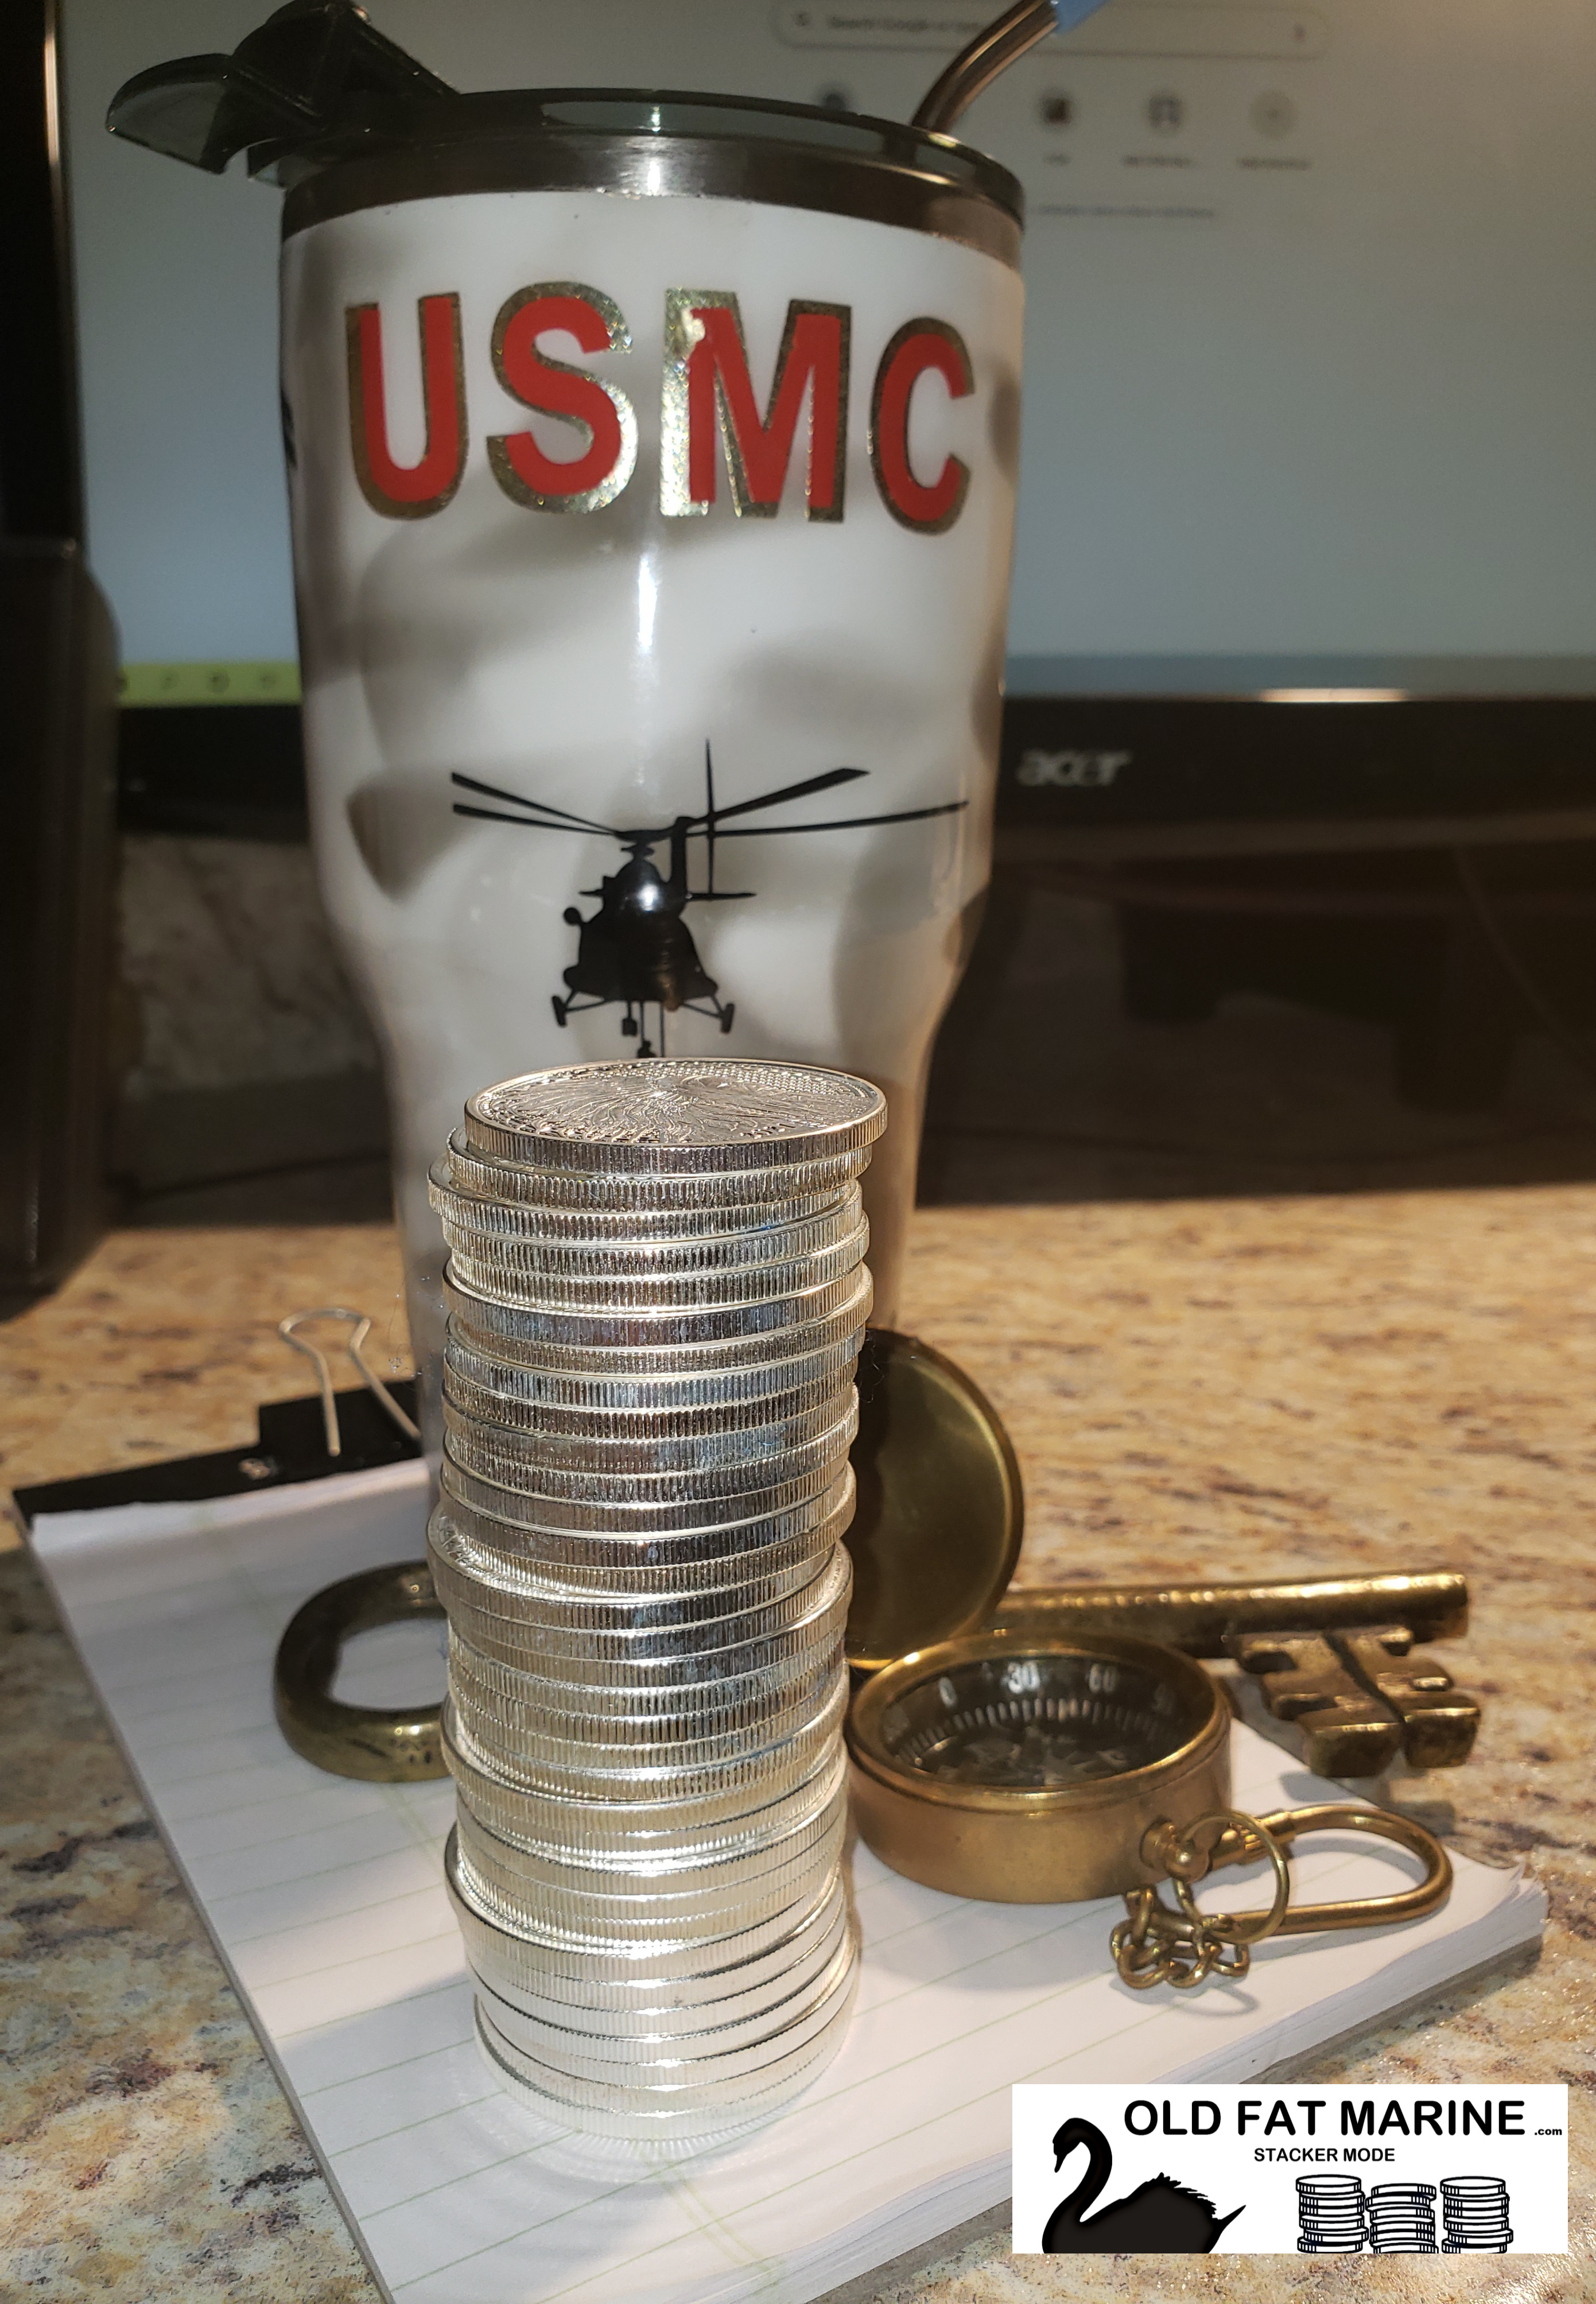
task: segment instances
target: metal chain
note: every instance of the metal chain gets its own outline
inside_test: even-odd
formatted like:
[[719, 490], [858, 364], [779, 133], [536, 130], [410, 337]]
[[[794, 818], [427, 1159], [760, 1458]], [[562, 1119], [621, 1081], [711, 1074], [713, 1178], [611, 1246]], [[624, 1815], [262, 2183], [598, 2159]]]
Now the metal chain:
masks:
[[[1165, 1905], [1155, 1885], [1126, 1892], [1127, 1918], [1111, 1931], [1110, 1952], [1122, 1981], [1140, 1991], [1164, 1982], [1182, 1991], [1196, 1987], [1214, 1975], [1238, 1980], [1249, 1972], [1251, 1946], [1277, 1932], [1284, 1917], [1290, 1887], [1282, 1849], [1259, 1820], [1237, 1811], [1220, 1811], [1200, 1818], [1181, 1834], [1167, 1824], [1153, 1827], [1144, 1841], [1144, 1853], [1174, 1880], [1179, 1908]], [[1206, 1915], [1196, 1907], [1192, 1886], [1211, 1868], [1220, 1843], [1225, 1843], [1223, 1861], [1259, 1853], [1269, 1860], [1275, 1876], [1274, 1897], [1265, 1912]]]

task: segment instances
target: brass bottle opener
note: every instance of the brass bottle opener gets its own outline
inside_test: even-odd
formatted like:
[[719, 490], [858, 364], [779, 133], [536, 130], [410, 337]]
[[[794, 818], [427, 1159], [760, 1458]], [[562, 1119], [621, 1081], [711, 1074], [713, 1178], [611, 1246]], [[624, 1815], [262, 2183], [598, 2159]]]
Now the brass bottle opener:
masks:
[[282, 1636], [274, 1664], [274, 1705], [281, 1732], [294, 1752], [329, 1773], [370, 1782], [412, 1782], [445, 1775], [438, 1705], [392, 1709], [347, 1705], [331, 1694], [342, 1648], [356, 1634], [397, 1622], [443, 1617], [428, 1564], [424, 1561], [381, 1567], [340, 1580], [315, 1595], [298, 1610]]

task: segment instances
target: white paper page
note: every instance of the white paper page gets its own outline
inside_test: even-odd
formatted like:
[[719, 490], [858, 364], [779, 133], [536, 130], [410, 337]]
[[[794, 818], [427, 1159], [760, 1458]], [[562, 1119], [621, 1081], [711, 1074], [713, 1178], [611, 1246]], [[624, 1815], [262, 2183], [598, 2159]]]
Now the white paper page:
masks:
[[[140, 1782], [382, 2280], [404, 2304], [798, 2304], [1007, 2197], [1010, 2084], [1032, 2080], [1243, 2080], [1537, 1936], [1545, 1900], [1516, 1876], [1459, 1859], [1450, 1904], [1421, 1924], [1265, 1945], [1243, 1986], [1133, 1994], [1113, 1977], [1106, 1945], [1118, 1903], [1051, 1907], [984, 1904], [943, 1896], [899, 1878], [860, 1848], [850, 1859], [866, 1954], [857, 2011], [842, 2054], [797, 2105], [749, 2143], [652, 2167], [542, 2123], [499, 2087], [475, 2046], [461, 1949], [441, 1883], [441, 1850], [452, 1816], [452, 1785], [375, 1786], [327, 1776], [288, 1751], [272, 1719], [270, 1662], [283, 1628], [300, 1602], [335, 1578], [423, 1553], [423, 1468], [410, 1464], [262, 1497], [41, 1519], [35, 1547]], [[1236, 1802], [1253, 1810], [1345, 1796], [1243, 1726], [1235, 1732]], [[1300, 1898], [1390, 1892], [1396, 1867], [1355, 1844], [1324, 1840], [1292, 1859]]]

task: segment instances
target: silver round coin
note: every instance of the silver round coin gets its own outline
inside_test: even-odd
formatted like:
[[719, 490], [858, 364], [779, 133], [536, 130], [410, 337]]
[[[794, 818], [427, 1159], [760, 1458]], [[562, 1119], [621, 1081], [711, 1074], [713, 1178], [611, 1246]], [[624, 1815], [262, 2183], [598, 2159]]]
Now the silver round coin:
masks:
[[832, 1649], [800, 1649], [790, 1659], [730, 1680], [641, 1690], [596, 1689], [518, 1673], [517, 1683], [531, 1692], [524, 1697], [487, 1682], [486, 1673], [507, 1669], [484, 1657], [469, 1679], [459, 1661], [456, 1634], [450, 1692], [460, 1726], [479, 1748], [529, 1767], [562, 1750], [573, 1770], [584, 1766], [603, 1771], [612, 1755], [629, 1747], [633, 1765], [706, 1765], [735, 1758], [757, 1744], [784, 1741], [830, 1673]]
[[532, 2017], [494, 1995], [485, 2003], [496, 2030], [525, 2054], [571, 2078], [607, 2081], [612, 2085], [651, 2087], [666, 2080], [695, 2082], [736, 2079], [769, 2063], [773, 2053], [790, 2053], [831, 2027], [840, 1995], [851, 1995], [857, 1985], [857, 1946], [851, 1938], [843, 1943], [821, 1977], [763, 2015], [709, 2032], [645, 2037], [626, 2034], [612, 2037]]
[[617, 1271], [597, 1259], [580, 1271], [553, 1270], [513, 1242], [501, 1241], [443, 1218], [443, 1228], [452, 1266], [462, 1283], [484, 1294], [543, 1311], [609, 1319], [702, 1313], [712, 1309], [744, 1313], [747, 1308], [846, 1282], [864, 1262], [868, 1248], [868, 1224], [861, 1220], [850, 1232], [781, 1260], [647, 1274]]
[[[602, 1470], [589, 1463], [550, 1461], [545, 1443], [465, 1418], [445, 1399], [443, 1414], [450, 1461], [477, 1478], [523, 1495], [585, 1508], [674, 1508], [726, 1498], [761, 1495], [794, 1503], [835, 1478], [857, 1432], [857, 1401], [850, 1385], [841, 1396], [846, 1405], [832, 1418], [815, 1416], [808, 1436], [801, 1440], [766, 1439], [773, 1427], [750, 1427], [731, 1454], [691, 1466], [662, 1470]], [[772, 1472], [780, 1472], [780, 1486], [772, 1485]]]
[[[768, 1974], [764, 1982], [704, 2000], [682, 1998], [668, 1981], [655, 1985], [654, 2004], [643, 2004], [637, 1986], [629, 1987], [628, 2005], [589, 2004], [526, 1990], [491, 1966], [487, 1974], [472, 1964], [473, 1978], [507, 2012], [565, 2034], [590, 2053], [620, 2058], [673, 2040], [717, 2040], [734, 2046], [781, 2022], [786, 2013], [798, 2013], [850, 1953], [853, 1932], [845, 1903], [827, 1907], [832, 1916], [823, 1929], [810, 1928], [806, 1946], [789, 1954], [787, 1965]], [[519, 2028], [496, 2017], [508, 2037], [517, 2038]]]
[[[457, 1135], [445, 1156], [433, 1165], [428, 1181], [439, 1189], [511, 1213], [528, 1238], [621, 1246], [659, 1241], [682, 1241], [814, 1221], [839, 1213], [857, 1186], [857, 1173], [826, 1177], [811, 1189], [795, 1188], [790, 1168], [774, 1172], [771, 1190], [764, 1190], [759, 1177], [692, 1179], [690, 1198], [659, 1190], [670, 1179], [620, 1179], [627, 1204], [602, 1206], [590, 1191], [573, 1203], [570, 1186], [604, 1188], [612, 1180], [531, 1169], [519, 1164], [483, 1160], [463, 1149]], [[732, 1182], [736, 1197], [705, 1199], [701, 1183]], [[639, 1182], [648, 1187], [644, 1199], [634, 1197]]]
[[[766, 1615], [756, 1631], [722, 1642], [719, 1628], [705, 1627], [700, 1645], [656, 1658], [614, 1651], [618, 1635], [572, 1634], [571, 1645], [605, 1643], [599, 1654], [573, 1653], [552, 1629], [526, 1652], [536, 1664], [503, 1662], [470, 1642], [452, 1611], [450, 1616], [449, 1653], [452, 1692], [468, 1691], [477, 1702], [604, 1715], [727, 1709], [721, 1695], [766, 1675], [771, 1689], [807, 1671], [843, 1637], [852, 1587], [852, 1562], [841, 1546], [801, 1597], [802, 1606], [778, 1623]], [[635, 1675], [631, 1681], [605, 1671], [607, 1664]], [[680, 1682], [663, 1674], [683, 1666], [688, 1673]], [[557, 1663], [578, 1667], [571, 1672], [554, 1669]]]
[[799, 1208], [805, 1201], [831, 1199], [856, 1182], [871, 1164], [873, 1148], [758, 1168], [642, 1173], [545, 1168], [474, 1152], [461, 1130], [451, 1135], [447, 1162], [451, 1186], [505, 1204], [514, 1202], [577, 1217], [645, 1222], [709, 1219], [711, 1230], [721, 1211], [756, 1207], [764, 1209]]
[[455, 1329], [445, 1346], [445, 1366], [452, 1378], [463, 1377], [485, 1396], [512, 1401], [542, 1412], [556, 1410], [570, 1414], [650, 1415], [756, 1410], [764, 1400], [806, 1393], [830, 1381], [850, 1380], [866, 1332], [861, 1325], [816, 1349], [737, 1369], [688, 1369], [669, 1376], [573, 1374], [564, 1369], [546, 1370], [492, 1353]]
[[668, 2138], [705, 2141], [721, 2135], [731, 2136], [775, 2114], [805, 2091], [832, 2060], [843, 2040], [853, 1995], [843, 1995], [828, 2028], [801, 2052], [781, 2056], [735, 2080], [646, 2088], [607, 2088], [595, 2082], [570, 2080], [526, 2054], [499, 2034], [477, 2005], [478, 2037], [490, 2060], [545, 2118], [561, 2118], [592, 2133], [642, 2140]]
[[522, 1954], [535, 1948], [466, 1912], [468, 1963], [474, 1977], [508, 2008], [604, 2045], [727, 2031], [740, 2025], [768, 2022], [771, 2012], [800, 2005], [799, 1995], [814, 1991], [855, 1934], [840, 1876], [826, 1894], [767, 1951], [757, 1957], [709, 1967], [689, 1977], [654, 1978], [642, 1972], [618, 1983], [529, 1967]]
[[846, 1453], [835, 1436], [855, 1412], [852, 1384], [836, 1384], [815, 1404], [749, 1424], [717, 1423], [672, 1437], [652, 1433], [634, 1437], [623, 1428], [617, 1436], [560, 1434], [488, 1420], [462, 1405], [452, 1386], [443, 1392], [444, 1420], [455, 1460], [492, 1477], [498, 1467], [512, 1468], [514, 1484], [538, 1492], [551, 1476], [562, 1483], [581, 1478], [580, 1494], [589, 1494], [588, 1477], [601, 1483], [677, 1478], [696, 1481], [703, 1476], [747, 1471], [732, 1492], [766, 1484], [767, 1467], [823, 1444], [832, 1454]]
[[[523, 1668], [537, 1671], [536, 1658], [543, 1654], [626, 1665], [737, 1648], [787, 1628], [808, 1614], [811, 1587], [798, 1584], [777, 1599], [763, 1592], [747, 1595], [744, 1607], [699, 1609], [680, 1601], [664, 1604], [672, 1612], [664, 1615], [657, 1603], [620, 1604], [595, 1610], [582, 1596], [562, 1597], [546, 1588], [535, 1597], [463, 1576], [428, 1537], [435, 1589], [465, 1640], [481, 1654], [509, 1652], [500, 1660], [532, 1659]], [[812, 1583], [817, 1584], [832, 1563], [818, 1562]], [[727, 1593], [711, 1596], [722, 1602]]]
[[578, 1277], [596, 1275], [654, 1278], [739, 1266], [797, 1261], [852, 1236], [864, 1220], [859, 1185], [850, 1184], [814, 1213], [782, 1221], [761, 1208], [727, 1210], [724, 1216], [744, 1219], [675, 1234], [657, 1221], [647, 1238], [595, 1229], [577, 1230], [570, 1211], [547, 1211], [518, 1200], [506, 1201], [458, 1190], [434, 1168], [429, 1181], [428, 1199], [447, 1226], [502, 1243], [525, 1259], [526, 1269]]
[[608, 1808], [629, 1826], [646, 1805], [666, 1826], [679, 1817], [683, 1825], [743, 1813], [786, 1795], [835, 1758], [848, 1698], [846, 1670], [831, 1678], [813, 1700], [801, 1690], [763, 1732], [741, 1740], [731, 1751], [704, 1757], [700, 1739], [676, 1748], [584, 1745], [575, 1751], [562, 1740], [546, 1751], [496, 1742], [494, 1722], [475, 1722], [447, 1700], [442, 1713], [443, 1747], [452, 1770], [457, 1760], [499, 1787], [506, 1801], [519, 1792], [530, 1799], [570, 1802], [582, 1817]]
[[700, 1564], [685, 1579], [675, 1571], [606, 1572], [607, 1581], [574, 1578], [567, 1570], [529, 1574], [525, 1558], [490, 1552], [465, 1537], [444, 1507], [438, 1508], [429, 1525], [427, 1541], [436, 1588], [446, 1607], [456, 1592], [469, 1605], [529, 1623], [545, 1622], [599, 1631], [641, 1631], [646, 1629], [711, 1624], [757, 1606], [787, 1605], [825, 1565], [837, 1537], [828, 1530], [739, 1556], [732, 1566]]
[[815, 1628], [791, 1629], [762, 1643], [768, 1652], [749, 1670], [716, 1673], [717, 1663], [743, 1660], [751, 1644], [706, 1656], [697, 1680], [600, 1679], [601, 1666], [592, 1666], [592, 1676], [562, 1678], [510, 1665], [467, 1647], [458, 1629], [450, 1629], [450, 1690], [460, 1715], [474, 1737], [504, 1750], [525, 1736], [529, 1751], [560, 1737], [574, 1744], [615, 1744], [628, 1739], [639, 1746], [688, 1742], [697, 1735], [709, 1742], [772, 1720], [826, 1676], [841, 1634], [832, 1631], [832, 1619]]
[[686, 1852], [670, 1864], [654, 1857], [630, 1865], [578, 1862], [578, 1850], [533, 1851], [494, 1834], [462, 1800], [456, 1817], [462, 1876], [486, 1881], [503, 1905], [536, 1913], [542, 1924], [552, 1924], [556, 1908], [587, 1916], [570, 1924], [609, 1935], [609, 1920], [646, 1919], [658, 1930], [673, 1914], [734, 1904], [741, 1895], [807, 1865], [828, 1849], [839, 1858], [846, 1819], [846, 1789], [843, 1785], [786, 1834], [773, 1840]]
[[640, 1173], [717, 1172], [798, 1164], [857, 1150], [874, 1143], [886, 1127], [886, 1102], [880, 1090], [854, 1076], [820, 1067], [753, 1058], [662, 1058], [555, 1068], [494, 1085], [469, 1099], [460, 1133], [474, 1152], [557, 1170]]
[[714, 2108], [655, 2108], [652, 2096], [622, 2113], [573, 2107], [538, 2084], [542, 2069], [502, 2037], [478, 2003], [474, 2005], [476, 2037], [485, 2064], [499, 2085], [543, 2121], [599, 2138], [674, 2151], [688, 2145], [698, 2149], [730, 2147], [752, 2135], [799, 2097], [830, 2059], [823, 2054], [786, 2083]]
[[502, 1996], [536, 2005], [549, 2000], [565, 2003], [597, 2020], [607, 2009], [621, 2017], [670, 2005], [685, 2011], [755, 1995], [797, 1969], [849, 1916], [846, 1893], [840, 1874], [812, 1901], [708, 1944], [697, 1941], [672, 1949], [654, 1944], [628, 1947], [619, 1958], [593, 1963], [561, 1946], [490, 1919], [460, 1894], [457, 1845], [452, 1833], [444, 1851], [445, 1883], [470, 1966]]
[[[774, 1622], [771, 1610], [756, 1610], [739, 1618], [712, 1620], [700, 1627], [658, 1628], [635, 1635], [525, 1625], [456, 1603], [447, 1611], [453, 1631], [476, 1656], [485, 1657], [532, 1683], [552, 1683], [555, 1700], [569, 1698], [572, 1687], [582, 1690], [581, 1708], [587, 1711], [604, 1691], [618, 1702], [669, 1700], [668, 1690], [696, 1707], [711, 1700], [704, 1692], [787, 1664], [790, 1652], [781, 1644], [809, 1615], [806, 1599], [803, 1610]], [[835, 1644], [829, 1618], [823, 1627], [792, 1644], [810, 1648]]]
[[760, 1307], [757, 1325], [733, 1326], [727, 1333], [660, 1336], [635, 1321], [625, 1336], [590, 1338], [570, 1332], [570, 1317], [543, 1314], [466, 1289], [446, 1266], [443, 1281], [451, 1336], [499, 1360], [552, 1374], [593, 1377], [607, 1382], [686, 1376], [708, 1378], [823, 1349], [865, 1326], [873, 1305], [873, 1283], [867, 1267], [862, 1267], [841, 1291], [822, 1290], [823, 1302], [788, 1319], [771, 1317], [772, 1307]]
[[[769, 1385], [744, 1396], [624, 1404], [602, 1399], [574, 1402], [550, 1401], [535, 1385], [503, 1380], [511, 1372], [495, 1370], [479, 1356], [451, 1344], [444, 1352], [444, 1392], [462, 1414], [524, 1432], [546, 1433], [560, 1440], [639, 1441], [687, 1438], [748, 1427], [803, 1414], [833, 1397], [854, 1380], [854, 1364], [837, 1354], [799, 1362], [783, 1389]], [[793, 1371], [793, 1362], [771, 1364], [777, 1372]]]
[[773, 1595], [802, 1582], [841, 1537], [851, 1520], [855, 1495], [850, 1477], [816, 1501], [826, 1508], [815, 1513], [780, 1514], [713, 1529], [630, 1536], [530, 1528], [477, 1511], [446, 1492], [437, 1509], [439, 1537], [464, 1571], [508, 1589], [551, 1590], [622, 1604], [646, 1597], [691, 1599], [735, 1587], [766, 1585]]
[[606, 1571], [612, 1568], [663, 1569], [723, 1562], [807, 1533], [853, 1509], [856, 1491], [850, 1465], [823, 1467], [817, 1474], [754, 1496], [691, 1501], [662, 1508], [651, 1505], [595, 1508], [590, 1502], [538, 1498], [478, 1479], [452, 1461], [446, 1451], [440, 1465], [440, 1489], [452, 1518], [476, 1542], [491, 1548], [516, 1546], [545, 1573], [553, 1565]]
[[[713, 1877], [723, 1883], [768, 1868], [777, 1856], [808, 1844], [832, 1822], [847, 1802], [846, 1756], [839, 1749], [785, 1798], [720, 1824], [604, 1842], [593, 1838], [595, 1815], [602, 1818], [608, 1804], [520, 1798], [518, 1808], [502, 1815], [503, 1784], [469, 1768], [456, 1778], [460, 1816], [486, 1838], [486, 1844], [502, 1864], [520, 1876], [561, 1886], [630, 1896], [648, 1893], [650, 1882], [664, 1888]], [[477, 1804], [484, 1788], [494, 1795], [485, 1806]]]
[[791, 1828], [847, 1770], [845, 1753], [827, 1750], [795, 1780], [773, 1772], [769, 1781], [748, 1783], [712, 1800], [691, 1802], [595, 1800], [530, 1791], [469, 1758], [452, 1739], [444, 1739], [444, 1758], [463, 1801], [495, 1836], [514, 1845], [561, 1845], [586, 1851], [587, 1859], [597, 1863], [683, 1853], [708, 1846], [770, 1841]]
[[825, 1842], [813, 1854], [797, 1857], [734, 1887], [708, 1887], [635, 1898], [610, 1897], [525, 1885], [479, 1862], [480, 1851], [466, 1846], [462, 1821], [458, 1825], [457, 1883], [460, 1895], [484, 1916], [553, 1950], [580, 1958], [599, 1974], [608, 1963], [630, 1961], [640, 1946], [656, 1945], [674, 1958], [694, 1944], [714, 1945], [819, 1900], [836, 1873], [840, 1841]]
[[688, 1347], [696, 1351], [711, 1345], [778, 1336], [783, 1340], [772, 1356], [790, 1356], [790, 1332], [829, 1318], [861, 1297], [860, 1257], [851, 1251], [846, 1264], [825, 1280], [812, 1281], [809, 1267], [769, 1267], [778, 1279], [764, 1294], [739, 1283], [741, 1292], [723, 1300], [692, 1305], [630, 1303], [533, 1303], [521, 1280], [487, 1269], [466, 1270], [460, 1257], [451, 1256], [446, 1275], [456, 1296], [469, 1295], [475, 1318], [483, 1319], [483, 1306], [496, 1306], [499, 1331], [553, 1347], [622, 1351]]
[[723, 1794], [742, 1783], [764, 1781], [777, 1752], [798, 1774], [838, 1735], [848, 1697], [847, 1661], [840, 1648], [812, 1687], [806, 1680], [782, 1689], [734, 1724], [644, 1740], [622, 1728], [609, 1741], [595, 1734], [575, 1739], [549, 1715], [553, 1732], [540, 1732], [521, 1718], [506, 1726], [495, 1715], [452, 1697], [444, 1708], [454, 1741], [467, 1755], [494, 1772], [543, 1791], [591, 1799], [685, 1800]]

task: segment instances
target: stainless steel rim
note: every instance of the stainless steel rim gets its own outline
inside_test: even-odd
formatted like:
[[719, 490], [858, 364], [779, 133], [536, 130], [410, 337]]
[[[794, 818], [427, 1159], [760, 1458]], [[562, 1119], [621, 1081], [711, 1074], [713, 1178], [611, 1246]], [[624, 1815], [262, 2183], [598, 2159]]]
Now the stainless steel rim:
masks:
[[958, 242], [1011, 267], [1018, 264], [1024, 196], [1009, 171], [952, 139], [902, 123], [806, 106], [696, 93], [557, 90], [495, 91], [377, 103], [359, 155], [307, 147], [280, 165], [290, 190], [283, 224], [286, 235], [371, 206], [486, 191], [593, 189], [630, 198], [718, 199], [845, 216]]

